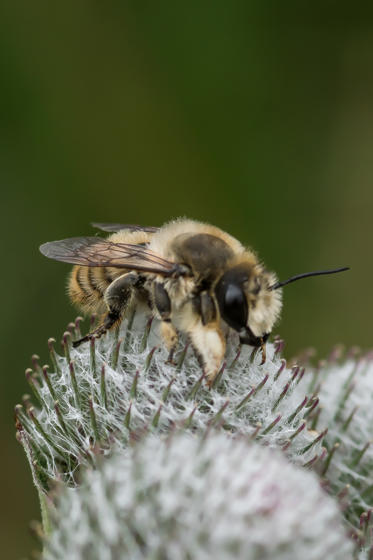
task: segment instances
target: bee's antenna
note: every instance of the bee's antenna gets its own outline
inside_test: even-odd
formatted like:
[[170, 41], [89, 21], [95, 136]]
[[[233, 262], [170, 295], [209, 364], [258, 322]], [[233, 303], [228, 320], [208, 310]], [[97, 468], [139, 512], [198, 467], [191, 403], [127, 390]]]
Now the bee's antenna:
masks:
[[275, 284], [269, 287], [269, 290], [275, 290], [283, 286], [303, 278], [313, 276], [332, 274], [337, 273], [351, 269], [348, 267], [343, 267], [337, 269], [329, 270], [317, 271], [306, 273], [296, 275], [282, 282], [278, 282]]

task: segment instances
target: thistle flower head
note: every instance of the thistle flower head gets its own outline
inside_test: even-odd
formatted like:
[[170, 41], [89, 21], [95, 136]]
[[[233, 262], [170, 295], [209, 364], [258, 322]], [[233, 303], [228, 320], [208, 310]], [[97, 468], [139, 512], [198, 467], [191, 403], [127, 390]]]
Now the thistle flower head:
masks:
[[202, 440], [194, 434], [178, 432], [167, 438], [149, 434], [132, 447], [119, 450], [99, 464], [97, 470], [88, 469], [78, 489], [65, 489], [59, 500], [51, 536], [45, 543], [44, 560], [70, 560], [126, 558], [136, 559], [153, 558], [171, 559], [175, 558], [269, 560], [310, 560], [322, 558], [344, 559], [352, 557], [352, 544], [345, 535], [337, 504], [322, 491], [315, 474], [291, 465], [282, 454], [241, 438], [227, 438], [225, 434], [212, 431]]
[[333, 353], [330, 360], [322, 364], [315, 372], [319, 386], [319, 393], [321, 405], [320, 414], [320, 422], [324, 425], [328, 425], [329, 430], [324, 442], [328, 450], [326, 460], [323, 465], [319, 465], [321, 475], [328, 479], [331, 493], [340, 497], [345, 516], [355, 530], [355, 538], [370, 547], [373, 555], [373, 540], [370, 534], [372, 530], [373, 484], [373, 354], [369, 353], [359, 358], [350, 353], [346, 358], [342, 359]]
[[241, 434], [257, 440], [270, 447], [281, 447], [294, 463], [312, 466], [323, 456], [322, 441], [326, 431], [321, 427], [318, 433], [311, 429], [310, 420], [317, 410], [318, 401], [300, 367], [288, 368], [279, 355], [280, 342], [267, 345], [267, 361], [261, 366], [259, 355], [252, 360], [248, 347], [238, 348], [232, 340], [228, 347], [227, 359], [212, 388], [208, 389], [201, 369], [191, 347], [185, 345], [176, 356], [177, 365], [167, 363], [167, 352], [157, 336], [157, 330], [139, 323], [133, 329], [125, 320], [120, 331], [73, 349], [71, 345], [71, 333], [64, 334], [64, 356], [57, 356], [51, 340], [50, 345], [53, 368], [41, 368], [35, 360], [34, 371], [28, 370], [26, 375], [37, 400], [37, 407], [33, 409], [28, 400], [16, 409], [19, 438], [25, 447], [33, 470], [35, 481], [39, 488], [47, 490], [50, 479], [61, 479], [71, 485], [75, 485], [79, 468], [95, 462], [97, 448], [105, 455], [113, 445], [125, 449], [131, 433], [151, 429], [161, 434], [178, 427], [201, 433], [214, 427], [220, 427], [229, 435]]

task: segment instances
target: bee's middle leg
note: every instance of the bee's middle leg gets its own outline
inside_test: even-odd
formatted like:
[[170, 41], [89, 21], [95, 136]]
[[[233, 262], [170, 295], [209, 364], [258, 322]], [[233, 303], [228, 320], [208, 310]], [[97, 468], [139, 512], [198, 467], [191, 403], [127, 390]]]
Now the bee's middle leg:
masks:
[[131, 300], [137, 284], [139, 283], [140, 279], [138, 274], [134, 272], [130, 272], [119, 277], [112, 282], [107, 289], [104, 295], [104, 301], [108, 307], [108, 311], [104, 318], [103, 323], [96, 329], [84, 337], [78, 340], [73, 342], [73, 346], [76, 347], [85, 342], [93, 338], [99, 338], [108, 330], [121, 320], [127, 309]]
[[178, 342], [178, 334], [171, 322], [171, 300], [166, 290], [160, 282], [155, 282], [153, 286], [153, 300], [154, 306], [160, 317], [161, 321], [161, 334], [166, 346], [169, 351], [168, 362], [173, 363], [173, 358]]

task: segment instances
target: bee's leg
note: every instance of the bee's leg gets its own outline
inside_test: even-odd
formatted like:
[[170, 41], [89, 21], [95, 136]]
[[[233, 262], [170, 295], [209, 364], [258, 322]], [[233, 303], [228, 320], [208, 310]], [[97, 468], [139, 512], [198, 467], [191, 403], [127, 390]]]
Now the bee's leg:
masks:
[[160, 317], [162, 322], [161, 325], [161, 334], [166, 346], [169, 351], [168, 362], [173, 363], [173, 356], [177, 346], [178, 340], [178, 334], [171, 322], [171, 302], [168, 294], [163, 285], [159, 282], [154, 282], [153, 287], [153, 300], [154, 306]]
[[194, 297], [193, 302], [194, 312], [199, 316], [199, 320], [188, 332], [193, 346], [197, 355], [198, 360], [206, 374], [208, 386], [211, 388], [215, 378], [219, 371], [226, 349], [226, 339], [217, 319], [218, 315], [215, 301], [207, 291], [202, 291]]
[[265, 333], [262, 337], [258, 337], [254, 335], [249, 327], [245, 327], [244, 331], [240, 336], [240, 342], [243, 344], [248, 344], [255, 347], [253, 352], [255, 352], [260, 348], [262, 352], [262, 360], [260, 365], [263, 365], [266, 361], [266, 342], [268, 339], [270, 333]]
[[174, 364], [173, 359], [175, 351], [177, 347], [178, 341], [178, 336], [177, 332], [171, 322], [163, 321], [161, 323], [161, 334], [167, 349], [169, 350], [169, 354], [167, 359], [167, 363]]
[[266, 345], [263, 339], [264, 338], [261, 338], [261, 342], [260, 346], [262, 353], [262, 360], [260, 365], [263, 365], [266, 361]]
[[190, 339], [199, 359], [202, 363], [209, 387], [213, 385], [214, 380], [219, 371], [223, 359], [225, 354], [226, 346], [226, 341], [222, 331], [216, 323], [212, 323], [208, 325], [203, 325], [202, 321], [199, 321], [189, 332]]
[[96, 329], [84, 337], [78, 340], [73, 342], [73, 346], [76, 347], [85, 342], [93, 338], [99, 338], [108, 330], [118, 323], [123, 316], [129, 304], [137, 284], [139, 283], [140, 279], [138, 274], [134, 272], [130, 272], [119, 277], [112, 282], [107, 289], [104, 295], [104, 300], [108, 308], [108, 311], [102, 324]]

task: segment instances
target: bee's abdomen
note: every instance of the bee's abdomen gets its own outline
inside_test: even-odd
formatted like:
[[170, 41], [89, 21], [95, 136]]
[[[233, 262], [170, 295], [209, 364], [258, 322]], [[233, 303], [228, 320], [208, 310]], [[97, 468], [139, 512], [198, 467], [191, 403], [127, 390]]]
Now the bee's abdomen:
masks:
[[73, 303], [80, 307], [85, 312], [104, 312], [106, 308], [104, 301], [104, 293], [113, 280], [120, 275], [118, 270], [113, 271], [105, 267], [88, 267], [79, 265], [73, 267], [70, 278], [68, 287], [69, 295]]

